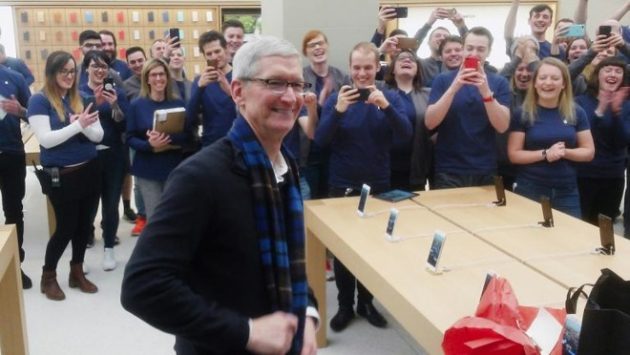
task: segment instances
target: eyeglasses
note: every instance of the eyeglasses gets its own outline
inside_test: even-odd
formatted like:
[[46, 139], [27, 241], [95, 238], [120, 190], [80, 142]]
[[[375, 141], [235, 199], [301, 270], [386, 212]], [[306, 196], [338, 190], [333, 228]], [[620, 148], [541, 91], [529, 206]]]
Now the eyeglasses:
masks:
[[58, 71], [58, 74], [64, 76], [72, 76], [76, 74], [76, 69], [69, 69], [71, 70], [66, 69], [62, 69]]
[[108, 66], [107, 65], [91, 64], [90, 63], [89, 67], [94, 70], [107, 70], [108, 68]]
[[247, 81], [254, 81], [262, 83], [272, 92], [275, 94], [281, 95], [285, 93], [288, 87], [291, 87], [294, 93], [299, 94], [303, 93], [305, 89], [311, 88], [313, 84], [304, 82], [290, 82], [285, 80], [273, 79], [251, 78], [244, 78], [240, 80]]
[[148, 76], [152, 78], [155, 78], [162, 77], [166, 76], [166, 73], [164, 72], [157, 72], [155, 73], [150, 73]]
[[307, 43], [307, 48], [312, 49], [317, 47], [318, 46], [322, 47], [326, 44], [325, 43], [324, 41], [316, 41], [318, 42]]
[[102, 44], [98, 43], [85, 43], [84, 42], [83, 47], [93, 49], [100, 49], [102, 48]]

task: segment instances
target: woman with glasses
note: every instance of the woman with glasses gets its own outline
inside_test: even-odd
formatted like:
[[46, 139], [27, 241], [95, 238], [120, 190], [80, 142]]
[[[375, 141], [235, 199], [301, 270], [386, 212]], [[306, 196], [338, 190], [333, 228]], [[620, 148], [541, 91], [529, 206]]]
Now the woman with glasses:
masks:
[[105, 271], [112, 271], [116, 266], [116, 261], [114, 255], [114, 249], [116, 235], [119, 223], [119, 213], [118, 208], [124, 177], [126, 173], [126, 151], [123, 144], [122, 136], [125, 131], [125, 114], [129, 108], [125, 93], [120, 87], [115, 87], [108, 75], [110, 59], [103, 51], [90, 51], [84, 57], [82, 67], [87, 71], [88, 81], [80, 87], [81, 94], [86, 102], [90, 102], [99, 113], [100, 121], [104, 131], [103, 140], [96, 146], [101, 168], [100, 174], [102, 184], [100, 194], [102, 205], [102, 216], [101, 225], [103, 230], [104, 252], [102, 266]]
[[571, 82], [568, 69], [562, 61], [551, 57], [543, 59], [533, 74], [533, 81], [529, 88], [521, 110], [517, 110], [513, 115], [508, 142], [508, 155], [512, 163], [519, 165], [514, 192], [539, 202], [541, 196], [550, 197], [552, 207], [578, 218], [581, 216], [575, 162], [587, 162], [593, 159], [594, 145], [587, 117], [583, 109], [574, 104]]
[[159, 59], [152, 59], [145, 64], [141, 74], [141, 89], [139, 97], [131, 102], [127, 118], [127, 142], [136, 152], [132, 162], [131, 169], [132, 175], [134, 175], [144, 201], [147, 221], [151, 217], [160, 198], [168, 175], [184, 158], [182, 148], [192, 143], [191, 122], [187, 120], [181, 133], [171, 134], [161, 133], [153, 128], [155, 111], [160, 110], [186, 107], [184, 101], [174, 95], [169, 69], [166, 63]]
[[100, 124], [98, 111], [92, 109], [92, 104], [84, 106], [77, 87], [76, 76], [76, 64], [71, 54], [61, 51], [55, 51], [47, 59], [45, 69], [45, 84], [42, 91], [32, 96], [29, 102], [27, 115], [31, 126], [40, 144], [40, 160], [50, 180], [42, 186], [49, 186], [47, 193], [54, 210], [56, 221], [56, 228], [47, 245], [40, 290], [51, 300], [63, 300], [65, 296], [56, 279], [57, 265], [68, 243], [72, 241], [72, 258], [70, 264], [69, 287], [78, 287], [82, 292], [91, 293], [97, 292], [97, 287], [84, 277], [82, 266], [85, 254], [87, 239], [92, 230], [93, 217], [98, 206], [98, 197], [100, 189], [100, 176], [95, 143], [101, 142], [103, 135], [103, 129]]
[[578, 165], [578, 184], [580, 195], [582, 218], [588, 222], [598, 226], [598, 214], [603, 214], [613, 219], [617, 216], [624, 189], [624, 171], [626, 167], [627, 149], [630, 138], [630, 103], [627, 99], [628, 95], [628, 87], [624, 87], [624, 81], [626, 77], [625, 62], [619, 58], [611, 57], [603, 60], [597, 64], [588, 84], [587, 94], [576, 98], [576, 103], [585, 110], [588, 117], [595, 144], [595, 157], [591, 162]]
[[396, 140], [390, 153], [391, 159], [391, 188], [410, 190], [423, 190], [428, 180], [432, 182], [433, 145], [430, 139], [430, 133], [426, 128], [424, 122], [424, 115], [426, 110], [430, 88], [422, 88], [421, 62], [411, 50], [404, 50], [394, 57], [387, 69], [385, 76], [385, 82], [391, 88], [398, 91], [405, 108], [405, 114], [410, 123], [413, 130], [413, 137], [407, 140]]

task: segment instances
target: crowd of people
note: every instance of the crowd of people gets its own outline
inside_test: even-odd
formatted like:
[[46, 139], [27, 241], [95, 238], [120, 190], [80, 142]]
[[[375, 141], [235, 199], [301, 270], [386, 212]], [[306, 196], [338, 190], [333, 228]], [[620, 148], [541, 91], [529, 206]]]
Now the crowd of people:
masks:
[[[304, 34], [301, 51], [308, 64], [301, 69], [298, 52], [287, 42], [262, 38], [244, 45], [244, 26], [236, 20], [225, 21], [221, 30], [201, 34], [198, 47], [208, 64], [195, 79], [183, 70], [186, 58], [175, 36], [156, 40], [147, 52], [141, 47], [127, 48], [125, 61], [117, 58], [116, 38], [111, 31], [84, 31], [79, 38], [82, 62], [63, 51], [52, 52], [46, 60], [44, 88], [32, 95], [27, 87], [33, 79], [0, 48], [0, 104], [7, 117], [0, 121], [0, 184], [6, 221], [17, 225], [21, 261], [24, 257], [22, 202], [26, 169], [18, 121], [28, 121], [41, 146], [41, 164], [49, 179], [41, 184], [51, 201], [58, 224], [47, 245], [40, 290], [52, 301], [66, 298], [56, 278], [56, 267], [69, 241], [73, 247], [69, 285], [88, 293], [97, 292], [97, 286], [85, 277], [83, 258], [94, 237], [94, 222], [100, 200], [104, 246], [102, 269], [116, 269], [115, 248], [121, 195], [126, 217], [136, 221], [132, 234], [141, 236], [128, 267], [123, 288], [123, 305], [156, 326], [178, 335], [178, 353], [193, 353], [224, 337], [223, 350], [266, 347], [254, 331], [256, 324], [281, 326], [303, 335], [308, 344], [317, 320], [265, 318], [269, 310], [302, 311], [316, 304], [304, 285], [289, 282], [304, 279], [302, 266], [293, 264], [304, 233], [299, 230], [302, 199], [358, 195], [365, 183], [376, 193], [392, 189], [419, 190], [488, 185], [500, 174], [508, 189], [534, 200], [546, 195], [554, 208], [596, 225], [598, 214], [618, 218], [626, 181], [630, 135], [630, 28], [618, 22], [630, 9], [630, 1], [598, 27], [596, 37], [570, 35], [574, 25], [586, 23], [587, 0], [579, 0], [575, 18], [556, 20], [551, 43], [544, 38], [553, 23], [553, 10], [547, 5], [534, 5], [529, 13], [530, 36], [513, 37], [520, 1], [513, 0], [503, 33], [510, 62], [498, 69], [486, 60], [496, 39], [486, 27], [468, 27], [456, 9], [437, 8], [413, 36], [416, 46], [403, 46], [409, 34], [397, 29], [386, 35], [387, 23], [395, 18], [395, 7], [380, 7], [377, 28], [371, 41], [357, 43], [349, 52], [349, 67], [340, 69], [329, 64], [329, 38], [319, 29]], [[358, 294], [356, 312], [378, 328], [388, 323], [372, 303], [372, 295], [337, 258], [333, 264], [340, 308], [329, 324], [334, 331], [343, 331], [355, 317], [355, 288]], [[171, 135], [154, 129], [155, 110], [185, 108], [184, 129]], [[191, 304], [178, 319], [153, 315], [161, 309], [180, 307], [184, 299]], [[416, 49], [426, 37], [432, 54], [418, 59]], [[233, 271], [262, 286], [251, 289], [240, 280], [234, 285]], [[452, 21], [459, 33], [433, 26], [438, 19]], [[264, 287], [292, 289], [293, 302], [282, 293], [270, 293]], [[213, 304], [207, 315], [192, 288]], [[630, 206], [624, 206], [624, 227], [630, 236]], [[235, 240], [204, 240], [205, 235], [232, 235]], [[253, 297], [231, 298], [234, 293], [259, 295], [260, 301], [247, 304]], [[132, 174], [137, 213], [130, 208], [131, 179]], [[229, 292], [203, 283], [207, 275]], [[217, 339], [204, 339], [202, 329], [216, 332]], [[283, 341], [283, 349], [302, 347], [301, 343]], [[263, 255], [268, 247], [270, 255], [287, 257], [276, 262]], [[22, 272], [23, 288], [31, 287], [31, 280]], [[239, 262], [261, 258], [262, 266]], [[192, 215], [197, 223], [183, 225]], [[247, 315], [235, 314], [231, 306]]]

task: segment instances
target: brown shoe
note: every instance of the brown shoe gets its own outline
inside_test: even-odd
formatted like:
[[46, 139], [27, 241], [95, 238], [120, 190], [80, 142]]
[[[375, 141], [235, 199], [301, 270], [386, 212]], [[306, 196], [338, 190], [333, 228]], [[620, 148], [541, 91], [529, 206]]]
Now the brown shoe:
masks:
[[43, 272], [40, 286], [41, 292], [45, 294], [48, 299], [53, 300], [60, 301], [65, 299], [65, 295], [58, 283], [56, 279], [56, 271], [44, 271]]
[[97, 286], [85, 278], [83, 271], [82, 263], [70, 263], [69, 287], [74, 288], [78, 287], [82, 292], [89, 293], [96, 293], [98, 290]]

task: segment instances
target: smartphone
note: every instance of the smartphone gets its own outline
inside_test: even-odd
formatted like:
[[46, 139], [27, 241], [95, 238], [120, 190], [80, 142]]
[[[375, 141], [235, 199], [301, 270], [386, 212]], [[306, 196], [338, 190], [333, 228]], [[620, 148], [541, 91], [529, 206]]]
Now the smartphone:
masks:
[[362, 217], [366, 215], [365, 211], [368, 195], [369, 197], [370, 189], [371, 189], [369, 185], [363, 183], [362, 187], [358, 207], [357, 213]]
[[103, 81], [103, 89], [112, 93], [115, 93], [115, 88], [114, 79], [110, 77], [106, 77]]
[[457, 10], [454, 8], [452, 8], [447, 10], [449, 15], [449, 19], [450, 17], [451, 19], [457, 14]]
[[171, 39], [177, 37], [177, 41], [173, 44], [173, 47], [178, 48], [180, 47], [180, 36], [179, 29], [177, 28], [170, 28], [169, 31], [169, 36]]
[[539, 223], [545, 227], [553, 227], [554, 225], [551, 205], [549, 197], [545, 196], [542, 196], [540, 200], [543, 216], [543, 221]]
[[367, 101], [371, 92], [370, 89], [366, 88], [357, 88], [357, 92], [359, 93], [359, 97], [358, 97], [357, 101]]
[[408, 16], [408, 7], [397, 7], [395, 8], [396, 12], [396, 18], [407, 18]]
[[427, 260], [427, 268], [431, 271], [435, 273], [440, 273], [439, 263], [442, 253], [446, 239], [446, 236], [444, 232], [439, 230], [435, 230], [433, 240], [430, 248], [429, 253]]
[[208, 67], [214, 67], [212, 68], [217, 69], [218, 61], [217, 59], [207, 59], [206, 62]]
[[477, 70], [478, 68], [479, 63], [479, 59], [478, 58], [473, 56], [469, 56], [464, 59], [464, 68], [469, 68]]
[[396, 208], [391, 208], [386, 230], [386, 237], [390, 238], [391, 240], [393, 237], [393, 233], [398, 216], [399, 212]]
[[569, 26], [568, 27], [565, 33], [564, 37], [584, 37], [585, 35], [585, 25], [583, 24], [573, 24]]
[[614, 255], [615, 249], [614, 235], [612, 219], [605, 215], [599, 214], [598, 218], [599, 222], [599, 227], [601, 248], [600, 250], [607, 255]]
[[493, 202], [495, 205], [500, 206], [505, 206], [506, 204], [506, 198], [504, 185], [502, 176], [495, 176], [494, 178], [495, 190], [497, 200]]
[[416, 51], [419, 46], [418, 42], [415, 38], [405, 37], [398, 37], [398, 48], [402, 50], [409, 49]]
[[598, 35], [604, 35], [607, 37], [609, 37], [611, 35], [612, 27], [609, 25], [600, 25], [598, 29]]

